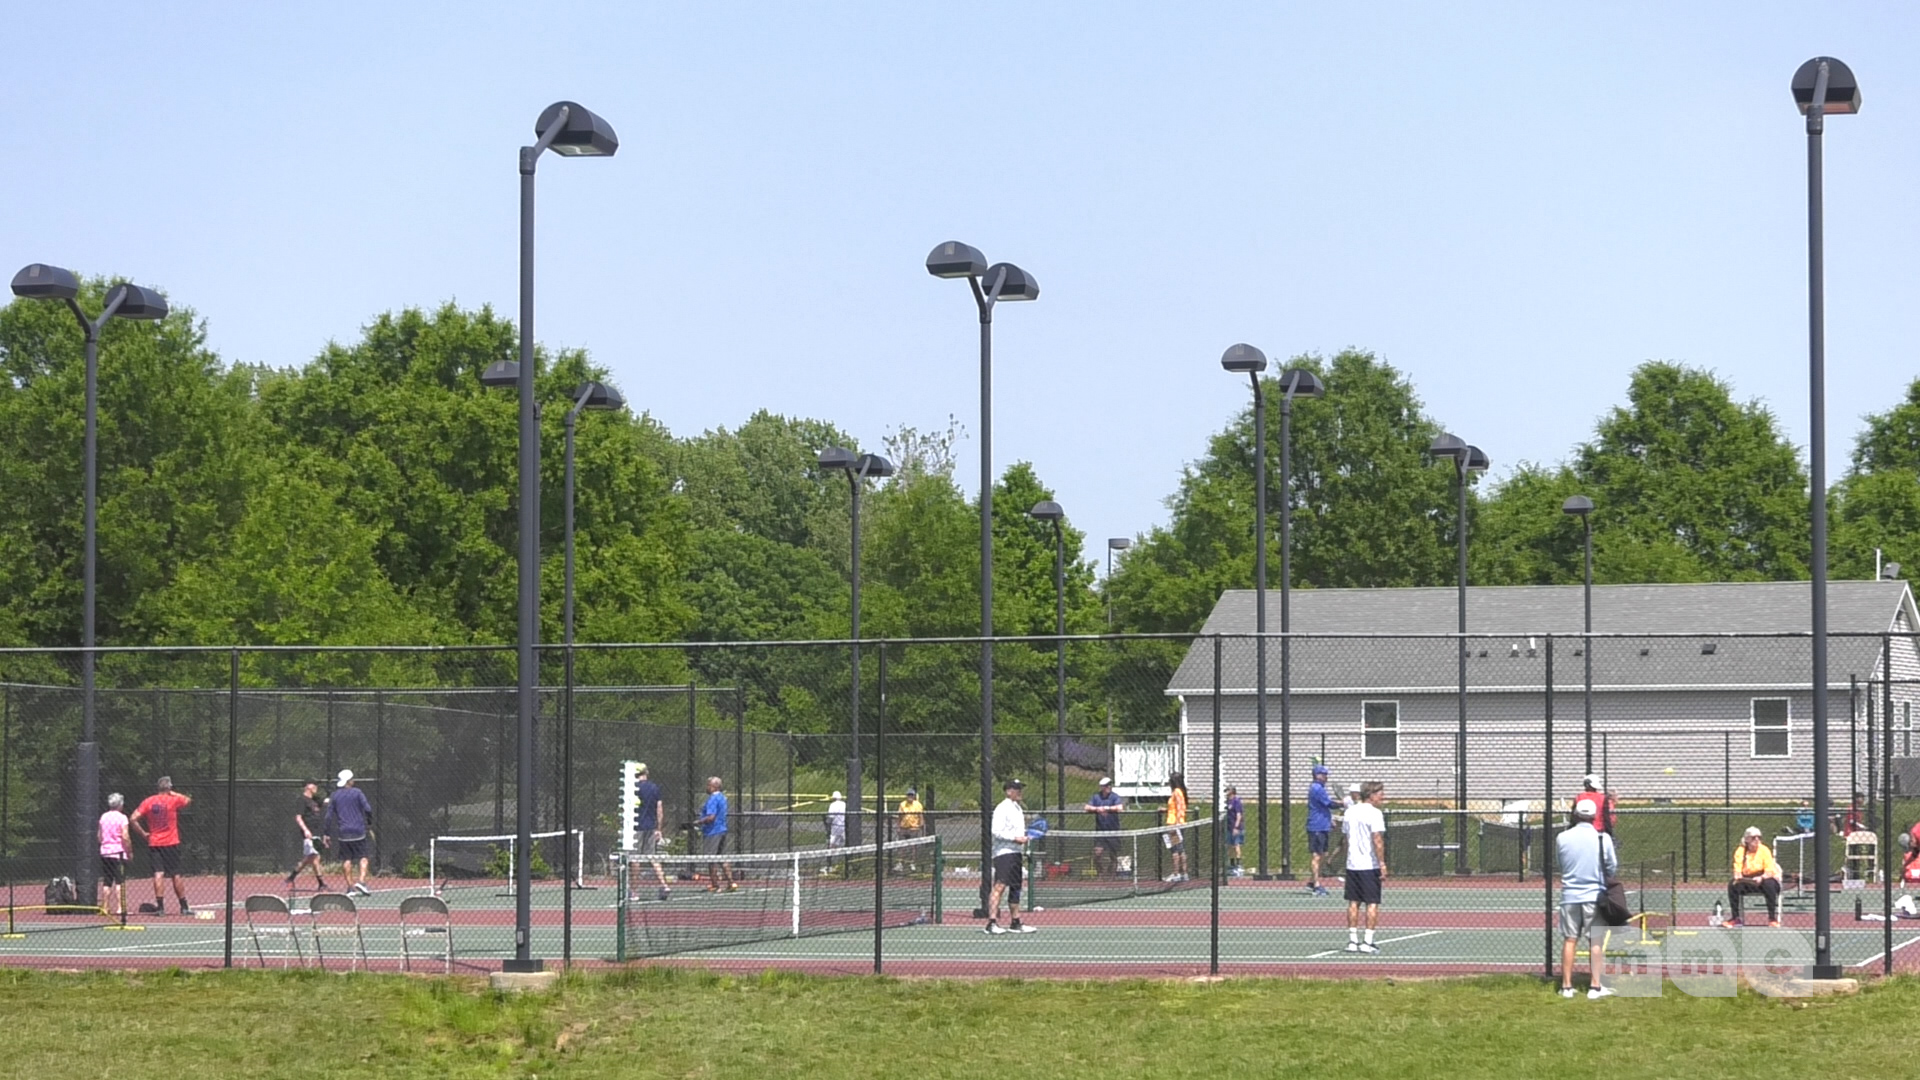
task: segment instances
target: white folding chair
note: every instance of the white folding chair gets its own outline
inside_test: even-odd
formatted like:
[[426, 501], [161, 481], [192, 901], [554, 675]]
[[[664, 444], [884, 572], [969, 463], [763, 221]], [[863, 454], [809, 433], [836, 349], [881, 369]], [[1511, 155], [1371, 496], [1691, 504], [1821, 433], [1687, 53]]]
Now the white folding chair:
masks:
[[291, 946], [291, 954], [284, 948], [278, 951], [284, 966], [291, 966], [292, 960], [297, 959], [300, 966], [304, 967], [304, 951], [300, 941], [300, 928], [294, 923], [294, 913], [285, 900], [276, 895], [262, 894], [247, 897], [244, 907], [245, 918], [259, 966], [265, 967], [265, 960], [262, 945], [263, 936], [284, 938]]
[[[443, 972], [450, 975], [452, 969], [453, 943], [450, 911], [443, 899], [433, 896], [413, 896], [403, 899], [399, 909], [399, 916], [403, 954], [403, 971], [411, 971], [411, 941], [416, 938], [437, 938], [441, 945], [439, 953], [443, 961]], [[432, 952], [423, 950], [423, 957], [432, 956]]]
[[325, 965], [323, 939], [328, 936], [352, 938], [354, 949], [351, 970], [356, 970], [367, 961], [367, 952], [356, 903], [350, 896], [334, 893], [321, 893], [312, 897], [309, 906], [312, 918], [311, 931], [314, 937], [317, 964], [324, 971]]

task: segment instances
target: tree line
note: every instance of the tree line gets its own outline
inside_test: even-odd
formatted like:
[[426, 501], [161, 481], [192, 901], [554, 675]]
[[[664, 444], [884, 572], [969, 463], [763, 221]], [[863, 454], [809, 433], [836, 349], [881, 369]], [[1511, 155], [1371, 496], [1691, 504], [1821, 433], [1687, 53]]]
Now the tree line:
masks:
[[[99, 642], [104, 645], [503, 645], [514, 640], [515, 400], [479, 383], [487, 364], [516, 357], [514, 326], [491, 311], [446, 307], [386, 314], [297, 367], [225, 363], [207, 347], [204, 324], [184, 306], [160, 323], [110, 323], [100, 346]], [[900, 470], [863, 498], [863, 635], [896, 639], [977, 634], [977, 504], [954, 480], [956, 427], [926, 433], [902, 426], [871, 447], [829, 421], [759, 411], [734, 428], [677, 436], [645, 414], [584, 413], [577, 436], [577, 637], [582, 642], [712, 642], [837, 639], [849, 636], [849, 488], [815, 461], [828, 445], [883, 452]], [[1808, 574], [1807, 475], [1771, 412], [1707, 371], [1652, 361], [1633, 372], [1625, 397], [1560, 464], [1524, 464], [1469, 491], [1472, 581], [1486, 585], [1580, 581], [1582, 526], [1559, 509], [1568, 494], [1592, 497], [1597, 582], [1792, 580]], [[1454, 579], [1453, 472], [1424, 453], [1443, 425], [1426, 412], [1409, 377], [1373, 354], [1354, 350], [1292, 360], [1322, 376], [1326, 397], [1295, 402], [1292, 490], [1278, 485], [1278, 383], [1270, 379], [1269, 476], [1276, 574], [1280, 499], [1292, 499], [1296, 587], [1449, 585]], [[74, 646], [80, 642], [83, 341], [70, 315], [55, 305], [16, 301], [0, 313], [0, 646]], [[1254, 560], [1251, 408], [1230, 417], [1180, 476], [1165, 524], [1144, 532], [1104, 584], [1078, 530], [1066, 526], [1068, 630], [1115, 631], [1194, 632], [1223, 589], [1250, 587]], [[827, 732], [845, 724], [846, 656], [829, 650], [707, 650], [583, 653], [583, 679], [631, 683], [718, 682], [759, 688], [749, 709], [754, 726]], [[1847, 470], [1830, 492], [1834, 576], [1871, 577], [1876, 546], [1898, 559], [1920, 542], [1920, 379], [1899, 403], [1868, 418]], [[995, 488], [996, 631], [1047, 635], [1054, 626], [1053, 532], [1025, 511], [1054, 493], [1029, 463], [1004, 470]], [[562, 405], [579, 382], [609, 376], [583, 352], [536, 350], [543, 436], [543, 640], [561, 639]], [[925, 731], [968, 731], [973, 650], [930, 646], [890, 655], [902, 726]], [[314, 685], [455, 679], [407, 656], [249, 656], [249, 681]], [[1073, 675], [1130, 700], [1129, 716], [1148, 725], [1167, 721], [1160, 687], [1174, 648], [1146, 645], [1075, 654]], [[1052, 649], [1007, 647], [996, 656], [1015, 729], [1051, 727]], [[458, 677], [477, 685], [510, 681], [510, 673], [473, 670]], [[93, 281], [81, 303], [96, 310], [108, 282]], [[225, 682], [218, 663], [192, 680]]]

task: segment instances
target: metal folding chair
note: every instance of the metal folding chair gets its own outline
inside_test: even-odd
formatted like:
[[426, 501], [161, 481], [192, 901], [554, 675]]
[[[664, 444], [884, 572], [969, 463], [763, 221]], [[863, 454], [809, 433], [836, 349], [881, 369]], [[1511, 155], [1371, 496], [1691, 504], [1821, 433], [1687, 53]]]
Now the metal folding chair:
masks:
[[245, 918], [259, 966], [265, 966], [262, 936], [283, 937], [292, 947], [291, 955], [284, 948], [279, 951], [284, 966], [291, 966], [291, 961], [297, 959], [299, 966], [304, 967], [304, 951], [300, 941], [300, 928], [294, 923], [294, 913], [285, 900], [276, 895], [262, 894], [247, 897], [244, 907]]
[[351, 970], [356, 970], [368, 960], [365, 943], [356, 903], [350, 896], [334, 893], [321, 893], [312, 897], [309, 906], [312, 918], [311, 931], [314, 937], [317, 965], [325, 970], [323, 939], [329, 936], [352, 937], [354, 946]]
[[[450, 911], [443, 899], [433, 896], [413, 896], [403, 899], [399, 909], [399, 916], [403, 954], [403, 971], [411, 971], [411, 940], [418, 938], [437, 938], [442, 946], [438, 953], [443, 961], [443, 972], [450, 975], [452, 969], [453, 943]], [[423, 958], [433, 954], [423, 950]]]

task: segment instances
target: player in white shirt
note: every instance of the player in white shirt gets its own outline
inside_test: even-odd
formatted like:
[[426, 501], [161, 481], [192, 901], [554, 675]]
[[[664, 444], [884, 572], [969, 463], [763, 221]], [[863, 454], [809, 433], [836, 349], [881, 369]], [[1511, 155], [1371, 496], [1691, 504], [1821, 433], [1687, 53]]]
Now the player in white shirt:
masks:
[[[1360, 786], [1359, 800], [1345, 812], [1343, 826], [1347, 849], [1344, 896], [1348, 903], [1349, 940], [1345, 948], [1347, 952], [1373, 954], [1380, 952], [1375, 942], [1382, 885], [1388, 872], [1385, 854], [1385, 821], [1381, 806], [1384, 801], [1384, 785], [1377, 781], [1369, 781]], [[1360, 929], [1361, 909], [1364, 904], [1366, 921], [1363, 941]]]
[[[1022, 780], [1010, 779], [1004, 785], [1005, 798], [996, 807], [991, 818], [993, 882], [984, 932], [991, 934], [1030, 933], [1035, 928], [1023, 926], [1019, 915], [1024, 853], [1029, 838], [1027, 822], [1021, 804], [1024, 788]], [[1003, 895], [1007, 897], [1010, 916], [1010, 926], [1002, 927], [997, 921]]]

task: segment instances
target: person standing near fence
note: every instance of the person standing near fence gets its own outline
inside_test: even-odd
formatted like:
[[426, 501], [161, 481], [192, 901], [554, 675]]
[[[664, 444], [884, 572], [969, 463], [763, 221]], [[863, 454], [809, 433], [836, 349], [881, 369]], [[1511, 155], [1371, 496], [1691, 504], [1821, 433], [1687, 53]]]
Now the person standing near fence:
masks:
[[[918, 839], [925, 835], [925, 809], [918, 797], [917, 789], [909, 786], [898, 808], [897, 826], [898, 834], [897, 839], [904, 841]], [[917, 871], [917, 864], [908, 861], [905, 868], [909, 872]]]
[[108, 796], [107, 808], [98, 821], [99, 850], [102, 868], [102, 902], [98, 905], [107, 916], [124, 919], [127, 913], [125, 883], [127, 862], [132, 858], [128, 817], [123, 813], [124, 797], [117, 792]]
[[1588, 774], [1583, 779], [1583, 792], [1595, 796], [1598, 812], [1594, 821], [1594, 826], [1597, 831], [1612, 836], [1615, 831], [1617, 812], [1616, 801], [1612, 795], [1604, 791], [1602, 778], [1597, 774]]
[[[1003, 799], [995, 808], [991, 820], [993, 883], [983, 931], [989, 934], [1028, 933], [1035, 929], [1023, 925], [1019, 912], [1023, 875], [1024, 849], [1029, 839], [1026, 820], [1022, 805], [1024, 783], [1016, 778], [1005, 782]], [[1011, 920], [1007, 927], [1001, 927], [997, 920], [1003, 897], [1007, 902]]]
[[846, 829], [847, 807], [843, 793], [837, 790], [832, 792], [826, 814], [827, 838], [827, 848], [834, 849], [846, 846]]
[[663, 839], [662, 825], [666, 818], [662, 789], [650, 779], [647, 766], [640, 762], [635, 770], [638, 780], [636, 795], [638, 805], [636, 827], [636, 839], [640, 855], [649, 857], [658, 887], [657, 898], [662, 901], [670, 898], [670, 890], [661, 865], [657, 858]]
[[[1347, 952], [1376, 954], [1380, 951], [1375, 942], [1383, 884], [1387, 876], [1385, 845], [1386, 824], [1381, 806], [1384, 801], [1384, 785], [1378, 781], [1369, 781], [1360, 786], [1358, 802], [1345, 812], [1344, 825], [1347, 850], [1344, 897], [1348, 903], [1349, 940], [1345, 948]], [[1360, 930], [1363, 906], [1365, 917], [1364, 941]]]
[[294, 884], [302, 870], [311, 868], [316, 882], [316, 888], [323, 892], [327, 888], [321, 864], [318, 839], [323, 830], [325, 812], [324, 805], [318, 797], [319, 783], [310, 781], [305, 784], [296, 806], [295, 822], [300, 834], [301, 855], [295, 867], [284, 880], [289, 887]]
[[[1102, 776], [1099, 781], [1098, 790], [1088, 800], [1083, 809], [1093, 816], [1095, 832], [1117, 833], [1120, 829], [1123, 798], [1113, 790], [1111, 777]], [[1116, 872], [1119, 849], [1119, 838], [1104, 838], [1096, 836], [1092, 856], [1096, 877]]]
[[1330, 835], [1332, 831], [1335, 803], [1327, 784], [1329, 770], [1325, 764], [1315, 763], [1307, 796], [1308, 810], [1306, 827], [1309, 841], [1310, 861], [1309, 894], [1317, 896], [1328, 896], [1328, 890], [1319, 883], [1322, 859], [1328, 854]]
[[129, 819], [130, 825], [148, 844], [155, 898], [154, 914], [164, 914], [164, 879], [171, 879], [181, 915], [191, 915], [183, 882], [179, 876], [180, 862], [179, 814], [192, 802], [191, 797], [173, 790], [171, 776], [161, 776], [156, 783], [157, 791], [142, 802]]
[[[338, 840], [337, 853], [342, 862], [342, 874], [347, 883], [347, 892], [369, 897], [372, 891], [368, 885], [369, 850], [373, 811], [366, 795], [356, 785], [354, 773], [348, 768], [338, 773], [335, 793], [329, 801], [323, 819], [323, 843], [330, 848]], [[354, 877], [354, 865], [357, 861], [359, 872], [358, 881]]]
[[1238, 797], [1236, 786], [1228, 785], [1225, 789], [1225, 821], [1230, 849], [1229, 874], [1236, 878], [1245, 877], [1242, 865], [1242, 850], [1245, 838], [1245, 822], [1243, 801]]
[[728, 817], [729, 805], [720, 776], [711, 776], [707, 782], [708, 795], [698, 820], [704, 855], [709, 858], [709, 892], [736, 892], [739, 886], [733, 879], [730, 865], [723, 861], [728, 835]]
[[1561, 998], [1575, 998], [1574, 978], [1578, 943], [1583, 939], [1587, 941], [1590, 974], [1588, 999], [1598, 999], [1614, 995], [1614, 991], [1603, 986], [1602, 975], [1606, 945], [1606, 929], [1598, 924], [1596, 909], [1605, 889], [1606, 878], [1617, 873], [1618, 859], [1612, 838], [1594, 828], [1601, 800], [1583, 797], [1576, 800], [1573, 807], [1575, 824], [1557, 837], [1558, 865], [1561, 877], [1560, 929], [1563, 936]]
[[1169, 774], [1170, 793], [1166, 804], [1163, 824], [1170, 827], [1163, 835], [1165, 845], [1171, 856], [1171, 872], [1164, 880], [1169, 883], [1178, 883], [1188, 880], [1187, 865], [1184, 843], [1184, 830], [1178, 827], [1187, 824], [1189, 809], [1189, 800], [1183, 773], [1176, 771]]

